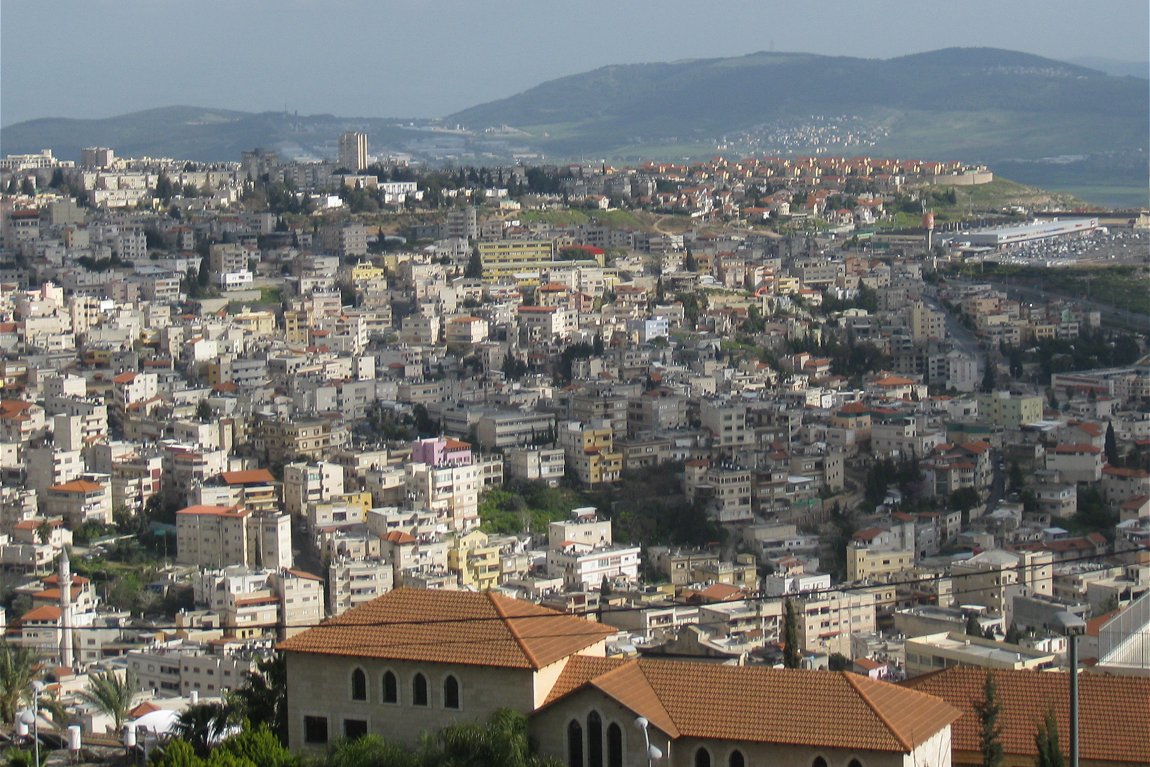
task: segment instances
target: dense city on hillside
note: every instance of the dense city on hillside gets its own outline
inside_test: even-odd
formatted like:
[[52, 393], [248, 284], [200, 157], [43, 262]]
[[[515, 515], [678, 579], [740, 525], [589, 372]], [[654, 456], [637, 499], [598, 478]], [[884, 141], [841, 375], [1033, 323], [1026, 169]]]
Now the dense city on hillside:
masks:
[[[692, 697], [671, 662], [704, 659], [696, 686], [734, 690], [734, 668], [764, 677], [747, 695], [787, 696], [767, 668], [849, 671], [858, 677], [810, 676], [795, 706], [858, 698], [890, 731], [846, 746], [779, 738], [826, 767], [855, 753], [908, 753], [939, 767], [978, 747], [956, 721], [965, 704], [945, 680], [983, 692], [983, 674], [924, 675], [955, 666], [1002, 671], [1003, 695], [1021, 694], [1011, 671], [1067, 669], [1076, 661], [1117, 677], [1145, 677], [1150, 664], [1150, 370], [1147, 354], [1150, 219], [1145, 212], [1048, 212], [989, 201], [994, 169], [937, 161], [828, 156], [669, 163], [433, 168], [370, 153], [365, 133], [342, 134], [334, 161], [292, 162], [255, 148], [234, 164], [123, 157], [94, 146], [76, 163], [44, 153], [0, 159], [0, 549], [5, 657], [34, 657], [49, 688], [37, 726], [77, 725], [92, 742], [130, 720], [249, 700], [254, 682], [285, 674], [289, 717], [263, 719], [300, 750], [389, 731], [356, 702], [396, 705], [397, 740], [413, 748], [424, 730], [520, 708], [543, 752], [600, 767], [684, 743], [679, 763], [744, 765], [756, 759], [750, 733], [713, 726], [701, 709], [648, 715], [625, 688], [648, 684], [655, 699]], [[643, 732], [587, 719], [575, 735], [566, 722], [584, 696], [604, 695], [643, 717]], [[942, 697], [937, 709], [868, 692], [877, 680], [907, 683], [897, 695]], [[91, 692], [98, 680], [132, 688], [119, 709]], [[451, 630], [406, 634], [395, 627], [442, 615]], [[452, 675], [412, 670], [420, 663], [469, 669]], [[786, 144], [768, 129], [741, 142]], [[0, 715], [13, 722], [17, 704], [0, 694]], [[1123, 764], [1122, 744], [1093, 758]], [[506, 676], [506, 691], [484, 680], [492, 667]], [[468, 642], [423, 651], [451, 634]], [[380, 634], [349, 639], [356, 625]]]

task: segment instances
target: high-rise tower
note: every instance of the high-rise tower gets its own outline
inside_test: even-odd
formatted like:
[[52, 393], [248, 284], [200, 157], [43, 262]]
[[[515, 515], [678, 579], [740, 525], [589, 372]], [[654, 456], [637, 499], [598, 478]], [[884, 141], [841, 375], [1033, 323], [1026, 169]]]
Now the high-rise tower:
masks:
[[368, 138], [366, 133], [350, 131], [342, 134], [339, 139], [338, 150], [337, 167], [345, 168], [354, 173], [358, 173], [367, 167]]

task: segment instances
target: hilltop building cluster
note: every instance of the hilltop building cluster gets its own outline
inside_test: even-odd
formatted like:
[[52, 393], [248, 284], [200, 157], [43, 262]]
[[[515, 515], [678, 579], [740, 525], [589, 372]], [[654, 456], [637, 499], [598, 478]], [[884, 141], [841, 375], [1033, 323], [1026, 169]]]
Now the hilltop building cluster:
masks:
[[[61, 696], [80, 690], [93, 667], [132, 668], [144, 694], [155, 699], [219, 697], [277, 645], [289, 655], [292, 745], [313, 746], [389, 727], [384, 721], [456, 721], [504, 703], [530, 714], [549, 752], [607, 764], [641, 753], [633, 727], [618, 735], [625, 709], [696, 764], [793, 756], [844, 765], [865, 750], [865, 764], [951, 763], [951, 723], [961, 720], [935, 688], [925, 694], [880, 683], [953, 666], [1056, 671], [1068, 666], [1067, 627], [1084, 631], [1082, 654], [1097, 671], [1145, 674], [1150, 622], [1150, 371], [1137, 338], [1127, 364], [1055, 373], [1047, 387], [1034, 365], [997, 352], [1102, 334], [1097, 309], [1056, 298], [1039, 305], [1018, 301], [976, 279], [938, 279], [937, 264], [961, 258], [916, 234], [901, 246], [846, 245], [826, 229], [860, 230], [888, 216], [896, 194], [914, 183], [957, 185], [989, 180], [989, 171], [956, 164], [831, 157], [658, 164], [629, 169], [574, 167], [554, 175], [554, 189], [530, 195], [531, 169], [501, 168], [462, 186], [435, 189], [416, 176], [385, 182], [369, 172], [366, 136], [349, 134], [337, 164], [280, 164], [270, 152], [248, 152], [238, 165], [118, 159], [110, 149], [87, 152], [73, 168], [49, 156], [7, 159], [0, 200], [0, 566], [22, 580], [5, 619], [8, 642], [29, 645], [54, 664]], [[662, 654], [774, 667], [782, 662], [789, 615], [808, 676], [801, 710], [846, 699], [875, 734], [837, 744], [796, 742], [793, 721], [758, 743], [742, 726], [718, 720], [736, 701], [683, 698], [682, 685], [714, 693], [736, 688], [729, 673], [755, 682], [760, 701], [804, 694], [770, 670], [698, 664], [688, 672]], [[356, 625], [411, 615], [499, 618], [506, 654], [459, 657], [450, 643], [416, 642], [421, 653], [388, 656], [388, 632], [365, 641]], [[158, 561], [148, 611], [114, 605], [105, 564], [130, 538], [152, 541]], [[370, 189], [373, 199], [402, 209], [437, 198], [449, 206], [405, 229], [406, 240], [350, 213], [348, 201]], [[566, 223], [538, 211], [566, 205], [605, 211], [624, 198], [687, 225], [641, 229], [606, 219]], [[520, 492], [526, 486], [564, 487], [608, 502], [570, 506], [538, 528]], [[714, 539], [672, 540], [666, 518], [646, 528], [656, 541], [636, 539], [632, 522], [661, 500], [682, 509]], [[660, 498], [634, 497], [637, 476], [665, 477]], [[522, 518], [517, 532], [495, 531], [485, 515], [495, 509]], [[1059, 522], [1092, 514], [1108, 522], [1088, 532], [1066, 529]], [[788, 232], [744, 225], [788, 221]], [[815, 675], [830, 665], [860, 676]], [[566, 626], [563, 642], [538, 626]], [[578, 711], [614, 711], [610, 722]], [[291, 190], [274, 212], [274, 189]]]

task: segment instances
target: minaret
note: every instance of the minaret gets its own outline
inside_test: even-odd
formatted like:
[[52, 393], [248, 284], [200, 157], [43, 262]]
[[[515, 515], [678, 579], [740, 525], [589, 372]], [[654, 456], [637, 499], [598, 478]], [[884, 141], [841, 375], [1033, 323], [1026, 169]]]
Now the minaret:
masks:
[[58, 564], [58, 578], [60, 593], [61, 626], [60, 649], [60, 666], [74, 669], [74, 657], [72, 627], [71, 598], [71, 585], [72, 581], [68, 556], [65, 548], [61, 554]]

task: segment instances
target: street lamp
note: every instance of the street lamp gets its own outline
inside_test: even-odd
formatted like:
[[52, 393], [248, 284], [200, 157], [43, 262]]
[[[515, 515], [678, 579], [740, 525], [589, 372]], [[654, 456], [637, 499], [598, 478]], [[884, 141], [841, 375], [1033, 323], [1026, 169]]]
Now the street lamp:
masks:
[[32, 695], [31, 696], [30, 707], [21, 712], [19, 719], [20, 723], [31, 728], [33, 739], [35, 765], [40, 765], [39, 752], [38, 725], [38, 697], [43, 688], [43, 684], [38, 681], [34, 681], [31, 686]]
[[648, 767], [651, 767], [652, 763], [662, 758], [663, 754], [662, 751], [650, 742], [648, 727], [649, 723], [645, 717], [640, 716], [635, 721], [635, 726], [643, 731], [646, 748]]
[[1070, 762], [1069, 767], [1079, 767], [1079, 707], [1077, 638], [1085, 633], [1086, 623], [1077, 615], [1065, 611], [1058, 613], [1055, 617], [1056, 624], [1062, 631], [1068, 640], [1069, 690]]

